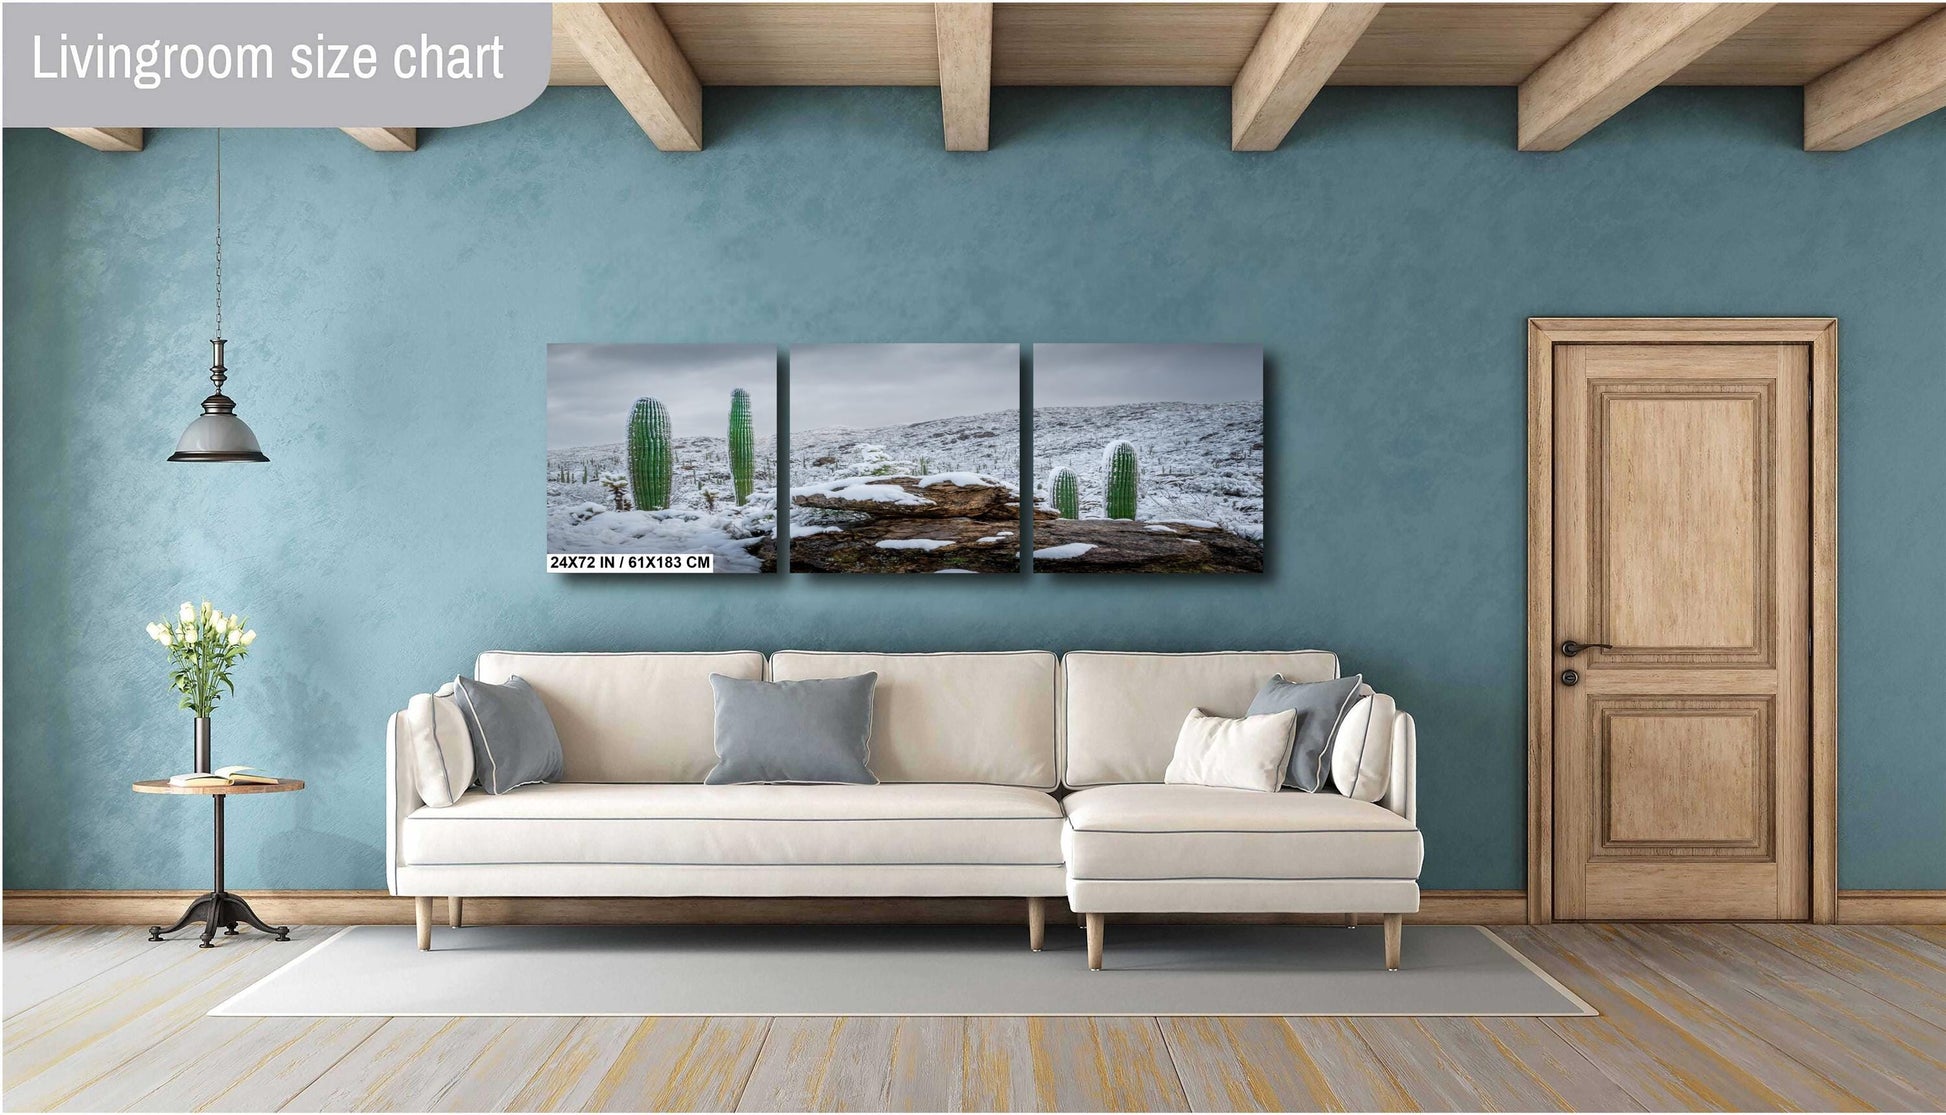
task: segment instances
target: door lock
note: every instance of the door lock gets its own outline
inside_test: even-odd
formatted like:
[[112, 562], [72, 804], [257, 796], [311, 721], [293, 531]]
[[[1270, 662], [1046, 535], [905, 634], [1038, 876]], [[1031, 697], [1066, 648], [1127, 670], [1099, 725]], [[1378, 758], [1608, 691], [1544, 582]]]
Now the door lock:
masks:
[[1583, 643], [1570, 639], [1561, 643], [1560, 652], [1563, 656], [1572, 658], [1577, 656], [1585, 650], [1596, 649], [1613, 649], [1612, 644], [1602, 643]]
[[1564, 669], [1560, 675], [1560, 680], [1563, 685], [1572, 687], [1579, 683], [1580, 677], [1578, 671], [1571, 669]]

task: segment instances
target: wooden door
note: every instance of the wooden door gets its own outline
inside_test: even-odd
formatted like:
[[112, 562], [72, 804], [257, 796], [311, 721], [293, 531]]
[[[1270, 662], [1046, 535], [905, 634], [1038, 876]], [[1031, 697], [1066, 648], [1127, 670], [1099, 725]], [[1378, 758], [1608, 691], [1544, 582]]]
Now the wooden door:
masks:
[[[1586, 343], [1554, 346], [1553, 667], [1553, 915], [1562, 919], [1804, 919], [1810, 914], [1811, 346], [1793, 343]], [[1565, 654], [1567, 641], [1600, 646]]]

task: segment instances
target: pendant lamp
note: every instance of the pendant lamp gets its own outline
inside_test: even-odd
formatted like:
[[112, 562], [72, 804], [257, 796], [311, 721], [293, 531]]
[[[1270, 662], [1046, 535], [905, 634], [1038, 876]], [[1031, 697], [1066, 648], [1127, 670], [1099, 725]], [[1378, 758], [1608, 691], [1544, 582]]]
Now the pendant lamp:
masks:
[[268, 462], [254, 433], [235, 413], [235, 403], [222, 391], [227, 378], [224, 355], [225, 340], [222, 335], [221, 132], [218, 128], [216, 135], [215, 334], [212, 343], [212, 363], [210, 375], [216, 391], [202, 402], [202, 414], [191, 422], [180, 438], [175, 452], [167, 459], [172, 462]]

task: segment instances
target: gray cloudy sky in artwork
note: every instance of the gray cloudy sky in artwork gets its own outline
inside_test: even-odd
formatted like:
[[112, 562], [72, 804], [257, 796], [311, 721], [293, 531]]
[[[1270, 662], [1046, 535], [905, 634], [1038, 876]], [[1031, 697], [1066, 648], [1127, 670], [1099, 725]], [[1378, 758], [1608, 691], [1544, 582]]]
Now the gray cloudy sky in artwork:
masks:
[[829, 427], [869, 428], [1016, 409], [1020, 406], [1019, 349], [1016, 344], [834, 344], [791, 346], [789, 380], [792, 429], [809, 431]]
[[731, 390], [741, 387], [751, 395], [753, 420], [758, 438], [773, 436], [776, 422], [776, 346], [769, 345], [550, 344], [547, 357], [547, 446], [550, 450], [624, 441], [627, 417], [637, 397], [659, 398], [669, 410], [675, 436], [726, 436]]
[[1261, 401], [1263, 396], [1263, 358], [1260, 344], [1035, 344], [1033, 351], [1033, 397], [1035, 406], [1097, 406], [1139, 402], [1214, 402]]

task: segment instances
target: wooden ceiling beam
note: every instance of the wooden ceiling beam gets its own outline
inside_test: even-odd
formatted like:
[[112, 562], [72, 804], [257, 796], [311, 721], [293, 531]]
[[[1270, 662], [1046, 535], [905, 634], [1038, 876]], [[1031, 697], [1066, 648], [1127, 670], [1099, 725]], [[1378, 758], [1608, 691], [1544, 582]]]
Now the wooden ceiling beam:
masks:
[[1524, 151], [1555, 151], [1563, 149], [1763, 14], [1771, 5], [1762, 3], [1617, 3], [1522, 82], [1518, 94], [1518, 148]]
[[1850, 149], [1946, 106], [1946, 11], [1942, 11], [1808, 84], [1804, 90], [1804, 148], [1808, 151], [1841, 151]]
[[51, 129], [98, 151], [111, 152], [138, 152], [143, 149], [145, 140], [144, 128], [57, 128]]
[[1277, 3], [1232, 86], [1232, 149], [1236, 151], [1274, 151], [1382, 8], [1377, 3]]
[[340, 128], [341, 131], [373, 151], [388, 152], [409, 152], [417, 150], [417, 128], [381, 128]]
[[945, 145], [948, 151], [987, 151], [989, 146], [993, 35], [993, 3], [938, 3], [933, 5], [938, 56]]
[[554, 6], [555, 18], [573, 40], [578, 50], [659, 149], [666, 151], [697, 151], [702, 150], [701, 86], [692, 67], [651, 3], [565, 3]]

